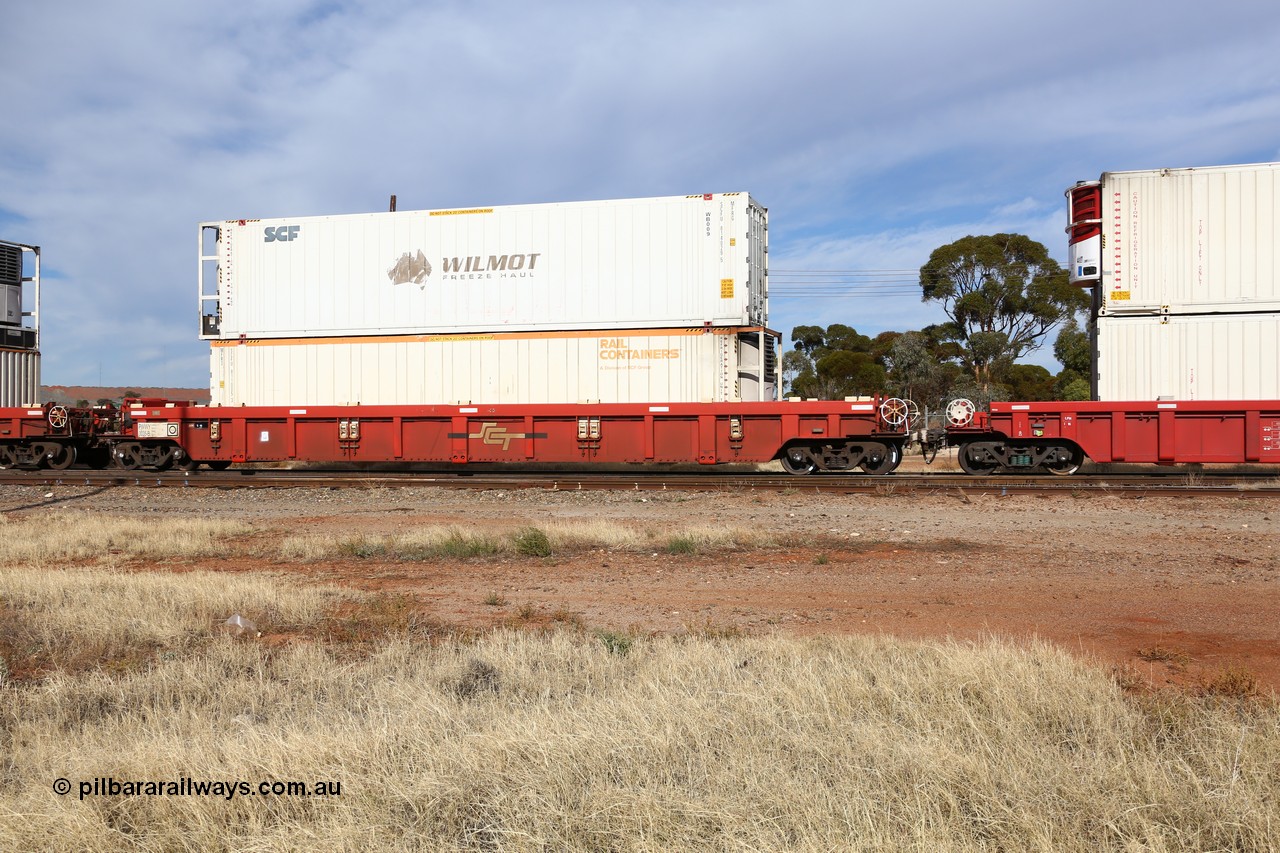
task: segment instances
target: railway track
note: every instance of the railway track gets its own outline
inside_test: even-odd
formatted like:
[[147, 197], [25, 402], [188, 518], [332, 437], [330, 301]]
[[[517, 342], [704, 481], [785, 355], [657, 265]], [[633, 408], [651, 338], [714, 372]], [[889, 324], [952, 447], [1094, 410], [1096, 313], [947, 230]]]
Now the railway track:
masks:
[[843, 494], [920, 494], [939, 493], [986, 494], [1054, 494], [1109, 493], [1128, 495], [1280, 497], [1280, 479], [1274, 472], [1226, 473], [1183, 472], [1080, 474], [1071, 477], [1007, 475], [978, 477], [955, 473], [920, 473], [898, 472], [885, 476], [818, 474], [801, 477], [784, 474], [738, 471], [691, 472], [677, 471], [584, 472], [539, 470], [459, 471], [447, 469], [391, 472], [311, 469], [240, 468], [219, 472], [84, 470], [0, 470], [0, 485], [226, 489], [255, 488], [367, 488], [434, 487], [461, 489], [498, 489], [684, 491], [758, 491]]

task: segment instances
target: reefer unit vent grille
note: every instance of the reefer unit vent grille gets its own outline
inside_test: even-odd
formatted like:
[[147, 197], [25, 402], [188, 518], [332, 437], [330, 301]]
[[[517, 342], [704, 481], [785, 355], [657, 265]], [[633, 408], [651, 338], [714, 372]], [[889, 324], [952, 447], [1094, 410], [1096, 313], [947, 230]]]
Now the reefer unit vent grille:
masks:
[[20, 248], [8, 246], [0, 246], [0, 285], [20, 286], [22, 282], [22, 252]]
[[772, 335], [765, 335], [765, 342], [764, 369], [764, 381], [770, 383], [777, 382], [777, 362], [776, 341]]

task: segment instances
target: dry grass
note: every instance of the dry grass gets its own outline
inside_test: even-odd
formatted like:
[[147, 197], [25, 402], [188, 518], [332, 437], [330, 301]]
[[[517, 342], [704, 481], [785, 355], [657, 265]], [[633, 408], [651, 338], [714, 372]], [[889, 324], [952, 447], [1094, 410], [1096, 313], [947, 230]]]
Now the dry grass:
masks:
[[1261, 692], [1256, 675], [1246, 668], [1231, 666], [1202, 681], [1200, 688], [1205, 695], [1226, 697], [1236, 699], [1249, 699], [1258, 696]]
[[10, 569], [0, 570], [0, 655], [4, 660], [3, 670], [22, 672], [49, 670], [72, 672], [95, 668], [114, 670], [133, 667], [159, 654], [201, 648], [221, 632], [221, 625], [231, 614], [240, 613], [268, 632], [319, 624], [333, 607], [353, 596], [336, 588], [296, 587], [264, 575], [230, 575], [204, 571], [175, 574], [129, 573], [92, 569]]
[[1185, 669], [1192, 659], [1190, 655], [1179, 649], [1158, 645], [1139, 649], [1135, 652], [1136, 656], [1145, 661], [1165, 663], [1172, 667], [1179, 669]]
[[[366, 654], [354, 657], [332, 644], [300, 642], [280, 648], [208, 634], [209, 622], [231, 609], [276, 609], [285, 621], [319, 620], [331, 603], [328, 593], [296, 589], [265, 578], [2, 571], [4, 599], [18, 625], [49, 622], [49, 636], [66, 647], [126, 628], [165, 647], [142, 667], [51, 674], [0, 688], [0, 752], [6, 756], [0, 799], [0, 849], [643, 849], [979, 850], [1270, 849], [1280, 831], [1280, 713], [1273, 704], [1188, 696], [1127, 698], [1108, 676], [1048, 646], [899, 642], [875, 638], [743, 638], [708, 631], [672, 639], [564, 630], [540, 636], [502, 631], [471, 642], [424, 642], [392, 629]], [[340, 781], [339, 797], [76, 796], [80, 782], [102, 777], [124, 780]], [[58, 797], [49, 788], [57, 776], [72, 781], [72, 793]]]
[[0, 516], [0, 565], [48, 566], [63, 562], [91, 560], [108, 564], [133, 558], [186, 558], [218, 556], [230, 553], [236, 540], [253, 530], [246, 524], [235, 521], [176, 518], [153, 518], [101, 515], [71, 511], [60, 511], [19, 517]]
[[[477, 638], [447, 637], [409, 598], [301, 586], [267, 575], [196, 572], [155, 574], [49, 566], [107, 555], [155, 559], [222, 553], [248, 527], [167, 520], [140, 521], [61, 514], [5, 523], [0, 562], [33, 564], [0, 571], [0, 850], [411, 849], [1013, 850], [1273, 849], [1280, 827], [1280, 712], [1246, 671], [1224, 671], [1194, 695], [1126, 696], [1114, 678], [1047, 645], [912, 643], [876, 638], [747, 637], [709, 622], [673, 639], [590, 629], [573, 613], [556, 611], [550, 633], [503, 631]], [[294, 559], [398, 555], [550, 554], [571, 549], [731, 548], [768, 542], [754, 531], [553, 524], [484, 537], [457, 528], [423, 529], [402, 537], [295, 538], [282, 549]], [[78, 796], [79, 783], [107, 776], [119, 781], [334, 781], [342, 785], [340, 797]], [[236, 611], [259, 623], [265, 638], [232, 640], [217, 625]], [[72, 781], [71, 794], [58, 797], [50, 787], [59, 776]], [[1176, 650], [1152, 647], [1150, 659], [1177, 661]]]
[[476, 531], [459, 526], [435, 526], [418, 528], [404, 534], [343, 536], [320, 534], [285, 536], [278, 552], [284, 560], [309, 562], [349, 557], [403, 560], [452, 559], [506, 555], [539, 557], [597, 549], [620, 551], [665, 551], [684, 554], [744, 548], [764, 548], [787, 544], [768, 530], [702, 525], [673, 528], [665, 526], [638, 526], [609, 522], [553, 522], [542, 527], [514, 527], [497, 533]]

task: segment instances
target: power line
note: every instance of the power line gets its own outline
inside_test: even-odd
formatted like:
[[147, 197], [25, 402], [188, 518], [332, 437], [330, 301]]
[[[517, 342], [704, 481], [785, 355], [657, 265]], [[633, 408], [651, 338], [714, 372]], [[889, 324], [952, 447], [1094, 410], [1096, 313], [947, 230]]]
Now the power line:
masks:
[[771, 296], [782, 298], [878, 298], [920, 295], [920, 268], [842, 269], [812, 269], [780, 268], [769, 270], [769, 290]]
[[860, 291], [856, 292], [842, 291], [771, 291], [770, 296], [776, 298], [799, 298], [803, 297], [822, 298], [883, 298], [887, 296], [907, 296], [918, 295], [919, 290], [891, 290], [889, 291]]
[[827, 270], [809, 269], [798, 269], [776, 268], [771, 270], [771, 273], [796, 273], [803, 274], [814, 273], [848, 275], [889, 273], [900, 274], [919, 274], [919, 268], [900, 268], [866, 269]]
[[910, 284], [918, 284], [918, 280], [902, 278], [867, 278], [855, 279], [796, 277], [777, 277], [771, 276], [769, 281], [799, 284], [816, 284], [820, 285], [849, 284], [855, 285], [881, 283]]

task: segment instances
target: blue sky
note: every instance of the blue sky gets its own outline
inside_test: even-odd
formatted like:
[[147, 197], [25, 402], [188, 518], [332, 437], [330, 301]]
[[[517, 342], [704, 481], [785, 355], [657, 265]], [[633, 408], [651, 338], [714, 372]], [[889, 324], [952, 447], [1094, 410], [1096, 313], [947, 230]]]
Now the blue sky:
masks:
[[[196, 339], [196, 226], [199, 221], [382, 211], [394, 192], [401, 210], [747, 190], [769, 208], [772, 269], [918, 269], [934, 248], [968, 234], [1020, 230], [1065, 258], [1063, 190], [1106, 171], [1280, 160], [1280, 7], [1273, 2], [1198, 3], [856, 2], [417, 2], [407, 0], [201, 4], [71, 2], [6, 4], [0, 68], [7, 118], [0, 126], [0, 237], [43, 247], [43, 381], [47, 384], [206, 386], [207, 346]], [[795, 324], [843, 322], [865, 333], [918, 328], [942, 316], [910, 290], [853, 298], [772, 298], [771, 325], [788, 335]], [[1053, 365], [1048, 346], [1031, 360]]]

